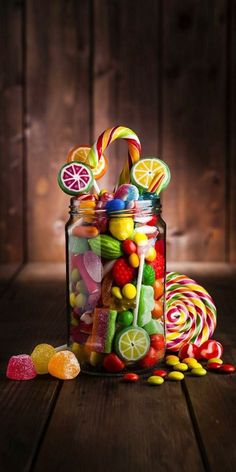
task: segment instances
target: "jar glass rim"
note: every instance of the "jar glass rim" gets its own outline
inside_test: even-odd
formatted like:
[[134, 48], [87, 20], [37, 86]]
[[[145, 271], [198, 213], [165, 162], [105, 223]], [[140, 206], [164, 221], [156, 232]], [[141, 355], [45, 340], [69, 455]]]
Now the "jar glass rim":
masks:
[[156, 198], [127, 202], [127, 208], [117, 211], [107, 212], [106, 208], [100, 208], [96, 207], [96, 200], [94, 202], [94, 206], [90, 204], [94, 201], [93, 200], [81, 200], [76, 197], [72, 197], [70, 201], [70, 206], [69, 206], [71, 214], [78, 214], [82, 215], [83, 213], [92, 212], [94, 214], [112, 217], [116, 216], [117, 217], [132, 216], [136, 214], [149, 214], [151, 213], [160, 214], [162, 206], [161, 207], [160, 196], [154, 197]]

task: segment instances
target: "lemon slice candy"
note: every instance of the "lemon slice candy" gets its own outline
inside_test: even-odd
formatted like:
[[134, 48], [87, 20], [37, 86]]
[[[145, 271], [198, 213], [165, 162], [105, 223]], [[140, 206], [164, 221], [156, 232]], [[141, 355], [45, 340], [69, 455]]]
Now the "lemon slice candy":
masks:
[[166, 163], [158, 158], [154, 157], [147, 157], [143, 158], [133, 165], [131, 172], [131, 180], [139, 189], [144, 190], [148, 189], [154, 177], [158, 174], [163, 174], [164, 178], [162, 182], [162, 187], [161, 185], [162, 190], [167, 186], [170, 180], [170, 172], [169, 168]]
[[148, 351], [150, 346], [150, 341], [149, 337], [147, 333], [144, 329], [135, 327], [128, 327], [119, 332], [116, 337], [115, 344], [115, 350], [118, 355], [124, 360], [129, 362], [132, 361], [137, 361], [144, 357]]

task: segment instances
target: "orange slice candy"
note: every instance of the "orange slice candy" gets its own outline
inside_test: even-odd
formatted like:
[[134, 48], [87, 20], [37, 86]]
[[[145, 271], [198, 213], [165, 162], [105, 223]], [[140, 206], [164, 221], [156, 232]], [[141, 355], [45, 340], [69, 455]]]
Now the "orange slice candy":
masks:
[[[91, 148], [87, 145], [80, 145], [82, 146], [77, 146], [72, 148], [69, 152], [67, 156], [67, 162], [79, 161], [89, 165], [88, 160], [87, 160], [89, 152]], [[100, 179], [106, 172], [108, 167], [108, 160], [106, 156], [102, 155], [96, 167], [92, 169], [93, 175], [95, 179], [96, 180]]]

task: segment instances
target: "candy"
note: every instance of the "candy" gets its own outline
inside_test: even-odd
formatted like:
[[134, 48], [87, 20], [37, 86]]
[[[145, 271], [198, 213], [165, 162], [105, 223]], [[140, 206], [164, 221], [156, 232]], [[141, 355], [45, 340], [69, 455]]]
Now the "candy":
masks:
[[155, 300], [154, 305], [154, 309], [152, 311], [152, 317], [156, 319], [158, 319], [162, 317], [163, 315], [163, 302], [159, 300]]
[[197, 359], [199, 358], [199, 350], [198, 346], [193, 343], [187, 343], [183, 345], [179, 351], [179, 355], [180, 359], [182, 359], [186, 357], [191, 357]]
[[120, 287], [114, 287], [116, 286], [112, 287], [111, 291], [112, 295], [119, 299], [122, 299], [122, 295]]
[[148, 352], [144, 358], [139, 361], [139, 364], [140, 368], [145, 369], [149, 369], [151, 368], [158, 362], [159, 358], [159, 353], [152, 347], [151, 346]]
[[148, 238], [147, 238], [146, 234], [145, 234], [141, 232], [136, 232], [134, 235], [134, 240], [136, 244], [141, 243], [139, 242], [147, 241]]
[[114, 373], [122, 371], [125, 367], [125, 363], [114, 353], [113, 353], [106, 355], [103, 362], [103, 366], [105, 370], [111, 373]]
[[[83, 238], [70, 235], [69, 240], [69, 251], [75, 254], [82, 254], [88, 250], [89, 250], [89, 248], [87, 240]], [[73, 259], [72, 260], [73, 262]]]
[[139, 256], [135, 253], [134, 253], [130, 255], [128, 259], [129, 260], [129, 264], [133, 267], [136, 268], [138, 267], [140, 262], [139, 260]]
[[129, 283], [126, 283], [122, 289], [122, 293], [127, 299], [131, 299], [131, 300], [135, 298], [136, 296], [136, 288], [133, 284]]
[[139, 380], [139, 376], [135, 373], [130, 373], [132, 372], [128, 373], [127, 373], [123, 375], [122, 380], [125, 382], [133, 383], [138, 381]]
[[191, 371], [191, 375], [198, 376], [205, 376], [207, 373], [206, 369], [205, 369], [202, 367], [198, 368], [200, 367], [194, 367]]
[[90, 168], [86, 165], [79, 162], [71, 162], [64, 165], [60, 170], [58, 174], [58, 183], [61, 189], [66, 193], [70, 195], [78, 195], [81, 193], [85, 192], [90, 189], [93, 184], [93, 176]]
[[156, 251], [154, 247], [150, 247], [145, 256], [145, 260], [149, 262], [151, 262], [155, 260], [156, 258]]
[[155, 273], [154, 269], [150, 266], [146, 264], [144, 264], [143, 273], [142, 283], [145, 285], [153, 285], [155, 281]]
[[155, 376], [159, 376], [165, 378], [167, 376], [168, 372], [166, 370], [162, 369], [157, 369], [153, 371], [153, 375]]
[[121, 126], [115, 126], [117, 127], [110, 128], [104, 131], [99, 137], [92, 147], [88, 156], [88, 160], [87, 161], [91, 167], [96, 167], [101, 156], [105, 150], [114, 140], [119, 139], [123, 139], [127, 140], [128, 146], [128, 158], [124, 166], [119, 180], [119, 184], [129, 183], [130, 179], [130, 173], [131, 165], [138, 161], [140, 157], [141, 150], [141, 146], [139, 140], [137, 136], [133, 131], [128, 128]]
[[80, 254], [76, 256], [77, 262], [77, 266], [81, 275], [82, 278], [90, 294], [97, 292], [101, 293], [100, 292], [100, 284], [99, 284], [92, 279], [94, 278], [91, 277], [86, 269], [84, 262], [84, 255]]
[[150, 346], [150, 341], [149, 337], [146, 332], [142, 328], [132, 327], [125, 328], [116, 335], [115, 342], [115, 350], [119, 357], [126, 361], [131, 362], [137, 361], [145, 356]]
[[164, 276], [165, 267], [165, 263], [163, 255], [157, 252], [156, 259], [151, 262], [147, 263], [154, 269], [155, 273], [155, 279], [163, 278]]
[[173, 368], [175, 371], [184, 372], [188, 370], [188, 365], [185, 363], [178, 363], [174, 365]]
[[190, 358], [185, 358], [181, 361], [186, 364], [187, 364], [187, 366], [191, 369], [195, 367], [198, 367], [199, 364], [196, 359], [192, 358], [188, 357]]
[[133, 233], [134, 227], [134, 222], [132, 218], [128, 217], [118, 217], [116, 218], [111, 218], [109, 224], [109, 229], [112, 235], [117, 239], [121, 241], [131, 237]]
[[169, 380], [176, 381], [180, 381], [184, 379], [184, 374], [182, 372], [172, 371], [174, 372], [170, 372], [167, 377]]
[[214, 363], [220, 364], [221, 365], [223, 364], [223, 360], [219, 358], [215, 357], [209, 359], [208, 360], [207, 364]]
[[219, 370], [219, 369], [221, 366], [221, 364], [214, 362], [209, 362], [211, 363], [207, 363], [207, 369], [213, 371]]
[[103, 275], [103, 265], [102, 267], [101, 259], [92, 251], [88, 251], [84, 254], [83, 258], [84, 264], [86, 270], [90, 276], [95, 282], [100, 283], [102, 279]]
[[151, 319], [148, 323], [144, 324], [143, 327], [147, 332], [150, 336], [156, 334], [162, 334], [164, 330], [163, 325], [158, 321], [154, 319]]
[[121, 243], [115, 239], [108, 235], [103, 234], [95, 238], [87, 240], [92, 251], [97, 255], [107, 259], [116, 259], [120, 257], [123, 253], [121, 247]]
[[84, 293], [79, 293], [75, 298], [75, 305], [77, 308], [81, 308], [85, 306], [87, 299], [87, 298]]
[[114, 197], [116, 200], [116, 198], [120, 199], [124, 201], [133, 201], [138, 200], [139, 196], [139, 192], [136, 186], [135, 186], [131, 184], [123, 184], [121, 185], [120, 185], [115, 193]]
[[103, 353], [99, 353], [92, 351], [90, 354], [89, 359], [89, 363], [94, 367], [99, 366], [97, 365], [102, 365], [104, 358], [105, 355]]
[[179, 357], [174, 355], [167, 355], [165, 361], [166, 359], [166, 364], [170, 366], [173, 366], [179, 363]]
[[165, 346], [165, 339], [163, 334], [152, 334], [154, 335], [150, 335], [150, 342], [152, 347], [157, 350], [164, 350]]
[[44, 374], [48, 373], [48, 364], [50, 359], [56, 352], [53, 346], [50, 345], [45, 343], [43, 343], [36, 346], [31, 354], [31, 358], [33, 362], [35, 369], [38, 374]]
[[163, 284], [162, 279], [156, 279], [153, 285], [154, 291], [154, 299], [157, 300], [164, 294], [164, 282]]
[[164, 378], [161, 376], [155, 375], [150, 376], [147, 380], [147, 381], [150, 385], [154, 385], [154, 386], [163, 384], [164, 382]]
[[216, 325], [216, 309], [212, 299], [206, 290], [191, 279], [184, 275], [172, 272], [168, 272], [166, 280], [166, 314], [167, 348], [173, 351], [177, 351], [185, 344], [191, 342], [199, 346], [210, 337], [211, 337]]
[[111, 273], [112, 272], [110, 272], [106, 274], [102, 282], [102, 302], [104, 306], [110, 306], [111, 300], [111, 290], [113, 282], [113, 277]]
[[99, 232], [97, 228], [98, 227], [92, 226], [78, 225], [77, 223], [72, 229], [72, 235], [75, 236], [82, 238], [95, 238], [98, 236]]
[[206, 359], [210, 359], [216, 357], [221, 357], [223, 353], [223, 347], [220, 343], [216, 341], [211, 339], [206, 341], [202, 344], [201, 345], [199, 349], [199, 356], [202, 358]]
[[152, 287], [150, 286], [141, 285], [140, 296], [138, 312], [138, 316], [137, 325], [141, 327], [146, 324], [151, 320], [151, 312], [154, 307], [154, 291]]
[[134, 277], [135, 275], [135, 269], [132, 267], [127, 263], [125, 258], [119, 258], [115, 263], [113, 266], [112, 270], [112, 274], [114, 279], [114, 281], [117, 285], [122, 287], [123, 286], [130, 283]]
[[105, 353], [110, 353], [112, 349], [112, 343], [115, 333], [117, 312], [108, 308], [95, 308], [93, 316], [93, 323], [92, 334], [87, 342], [87, 346], [93, 351]]
[[64, 380], [68, 380], [77, 377], [80, 372], [80, 366], [78, 361], [74, 353], [66, 350], [58, 352], [50, 358], [48, 366], [48, 372], [53, 376], [60, 379]]
[[125, 204], [123, 200], [117, 198], [107, 202], [106, 207], [105, 207], [107, 212], [109, 213], [119, 211], [124, 209], [125, 208]]
[[33, 361], [30, 356], [25, 354], [24, 354], [13, 356], [9, 359], [7, 367], [6, 375], [9, 379], [16, 380], [29, 380], [34, 378], [38, 375], [37, 374]]
[[229, 373], [233, 373], [235, 371], [235, 367], [231, 364], [222, 364], [219, 369], [220, 374], [221, 373], [224, 373], [228, 374]]
[[143, 158], [133, 165], [131, 172], [131, 181], [141, 190], [146, 190], [150, 191], [150, 185], [153, 181], [154, 177], [160, 173], [164, 175], [164, 179], [161, 184], [161, 189], [160, 187], [159, 192], [165, 188], [168, 184], [170, 180], [170, 171], [166, 163], [159, 159], [154, 157], [146, 157], [148, 158]]
[[165, 180], [165, 174], [163, 173], [157, 173], [153, 178], [148, 188], [148, 192], [156, 192], [158, 196], [163, 188], [162, 185], [163, 185], [163, 181]]
[[117, 319], [118, 323], [124, 326], [130, 326], [132, 324], [133, 320], [133, 316], [132, 312], [127, 310], [127, 311], [120, 312]]
[[134, 241], [130, 240], [131, 239], [126, 239], [126, 240], [122, 242], [122, 249], [124, 253], [130, 255], [137, 252], [137, 247]]

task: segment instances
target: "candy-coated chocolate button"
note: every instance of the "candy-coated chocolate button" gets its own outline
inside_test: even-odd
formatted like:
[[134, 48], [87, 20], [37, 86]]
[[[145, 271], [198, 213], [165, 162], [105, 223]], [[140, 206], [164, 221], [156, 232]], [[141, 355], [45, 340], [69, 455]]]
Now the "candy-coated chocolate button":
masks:
[[132, 312], [127, 310], [127, 311], [120, 312], [118, 315], [118, 320], [117, 318], [118, 323], [119, 323], [125, 326], [130, 326], [133, 320], [133, 316]]
[[126, 373], [122, 378], [124, 382], [131, 382], [129, 383], [135, 382], [139, 380], [139, 376], [135, 373]]
[[184, 374], [181, 372], [173, 371], [168, 374], [168, 379], [175, 381], [180, 381], [184, 379]]
[[219, 369], [219, 372], [224, 373], [233, 373], [235, 371], [235, 367], [231, 364], [222, 364]]
[[160, 385], [164, 383], [164, 378], [160, 376], [154, 375], [155, 376], [150, 376], [147, 380], [149, 384], [154, 385]]
[[136, 288], [133, 284], [129, 283], [125, 284], [122, 290], [122, 294], [128, 299], [134, 299], [136, 295]]
[[194, 368], [191, 370], [191, 374], [195, 376], [205, 376], [207, 373], [206, 368], [205, 370], [202, 366], [201, 368]]
[[221, 365], [222, 363], [223, 365], [223, 360], [219, 358], [212, 358], [208, 360], [208, 364], [211, 363], [216, 363]]
[[179, 363], [179, 357], [174, 355], [170, 355], [166, 356], [166, 364], [170, 366], [173, 366]]
[[155, 260], [156, 258], [156, 251], [154, 247], [150, 247], [150, 248], [147, 252], [145, 256], [145, 260], [149, 262], [151, 262]]
[[130, 255], [129, 258], [129, 263], [132, 267], [137, 268], [139, 265], [139, 256], [135, 253], [134, 253]]
[[177, 363], [179, 364], [175, 364], [173, 367], [173, 368], [175, 371], [184, 372], [188, 370], [188, 365], [185, 363]]
[[140, 234], [138, 231], [136, 234], [135, 232], [134, 239], [135, 243], [137, 243], [137, 244], [142, 241], [146, 241], [148, 239], [146, 235], [145, 234], [140, 232]]
[[181, 361], [186, 364], [187, 364], [189, 368], [194, 368], [198, 362], [195, 358], [188, 357], [186, 358], [185, 358]]
[[221, 366], [221, 364], [215, 362], [211, 362], [209, 363], [208, 361], [207, 365], [207, 369], [213, 371], [214, 371], [218, 370]]
[[162, 369], [157, 369], [153, 371], [153, 376], [159, 376], [165, 378], [167, 376], [168, 372], [166, 370]]
[[190, 366], [188, 367], [192, 369], [195, 368], [202, 368], [202, 365], [200, 363], [196, 362], [193, 366], [194, 367], [190, 367]]

